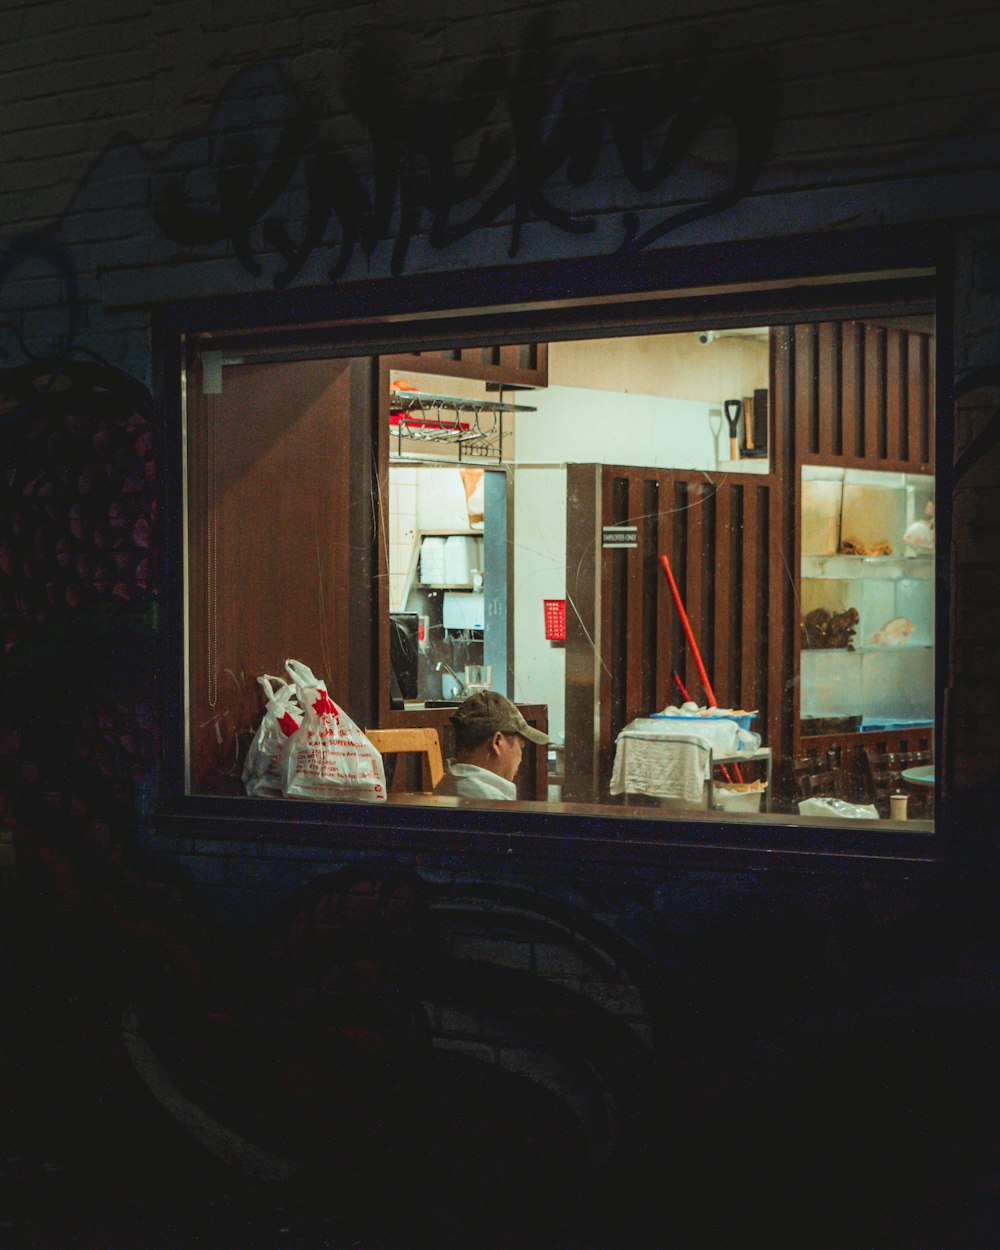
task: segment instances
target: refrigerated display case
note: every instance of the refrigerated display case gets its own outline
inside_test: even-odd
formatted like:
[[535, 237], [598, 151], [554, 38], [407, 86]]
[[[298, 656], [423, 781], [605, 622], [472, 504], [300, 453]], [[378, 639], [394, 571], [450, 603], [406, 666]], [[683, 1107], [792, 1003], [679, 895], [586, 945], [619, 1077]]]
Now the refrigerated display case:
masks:
[[934, 723], [934, 480], [932, 476], [805, 465], [802, 470], [799, 721], [801, 734], [905, 729]]

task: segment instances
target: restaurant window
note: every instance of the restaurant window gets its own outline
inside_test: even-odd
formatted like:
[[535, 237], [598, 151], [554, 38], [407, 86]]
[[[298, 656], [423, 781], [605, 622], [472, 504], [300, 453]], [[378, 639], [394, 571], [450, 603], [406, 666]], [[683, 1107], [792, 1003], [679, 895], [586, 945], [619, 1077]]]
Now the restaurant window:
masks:
[[[929, 314], [561, 337], [539, 342], [344, 356], [330, 350], [272, 350], [266, 333], [235, 352], [211, 337], [190, 339], [186, 364], [187, 789], [193, 794], [246, 795], [247, 751], [255, 751], [266, 698], [260, 676], [286, 677], [285, 660], [300, 660], [322, 680], [333, 704], [379, 748], [386, 792], [361, 797], [452, 809], [500, 800], [430, 794], [457, 749], [452, 716], [469, 697], [487, 689], [504, 696], [548, 743], [525, 742], [513, 788], [522, 810], [745, 822], [792, 816], [809, 821], [908, 819], [910, 829], [932, 829], [934, 798], [934, 324]], [[359, 797], [333, 784], [330, 801]]]

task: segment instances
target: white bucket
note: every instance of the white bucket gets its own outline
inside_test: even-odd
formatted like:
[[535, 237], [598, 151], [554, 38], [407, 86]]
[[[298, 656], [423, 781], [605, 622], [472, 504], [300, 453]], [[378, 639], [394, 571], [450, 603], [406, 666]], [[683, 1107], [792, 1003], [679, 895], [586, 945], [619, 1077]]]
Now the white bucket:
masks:
[[759, 812], [764, 790], [739, 790], [722, 783], [715, 783], [714, 788], [714, 807], [727, 811]]

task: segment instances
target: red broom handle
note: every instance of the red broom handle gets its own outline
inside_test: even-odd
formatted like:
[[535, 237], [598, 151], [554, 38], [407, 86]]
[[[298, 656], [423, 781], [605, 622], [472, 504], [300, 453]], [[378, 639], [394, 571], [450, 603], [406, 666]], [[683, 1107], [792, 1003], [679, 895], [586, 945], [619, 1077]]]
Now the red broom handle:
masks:
[[[666, 554], [660, 554], [660, 563], [672, 595], [677, 613], [683, 629], [707, 699], [710, 706], [718, 707], [717, 701], [706, 671], [675, 580]], [[724, 764], [720, 766], [726, 781], [730, 781], [730, 776]], [[742, 776], [738, 765], [734, 763], [734, 770], [738, 779], [742, 782]], [[683, 696], [687, 697], [679, 678], [674, 675]]]
[[672, 595], [677, 613], [683, 629], [707, 699], [710, 706], [717, 707], [718, 705], [702, 660], [677, 586], [666, 554], [661, 554], [659, 559]]

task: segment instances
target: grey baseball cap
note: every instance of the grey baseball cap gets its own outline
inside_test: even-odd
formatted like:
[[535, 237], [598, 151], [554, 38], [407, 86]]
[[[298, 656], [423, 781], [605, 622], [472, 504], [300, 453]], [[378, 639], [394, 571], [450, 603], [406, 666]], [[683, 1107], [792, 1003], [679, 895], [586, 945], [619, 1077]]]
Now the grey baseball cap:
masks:
[[517, 733], [532, 743], [543, 745], [550, 741], [548, 735], [530, 726], [515, 705], [507, 698], [494, 691], [484, 690], [469, 697], [450, 718], [453, 724], [470, 738], [483, 739], [490, 737], [498, 731], [507, 734]]

